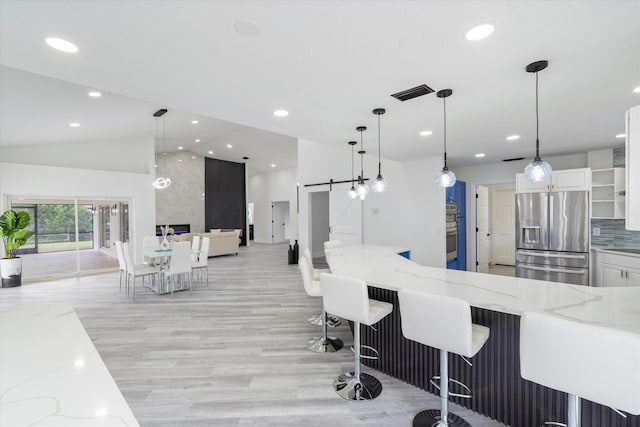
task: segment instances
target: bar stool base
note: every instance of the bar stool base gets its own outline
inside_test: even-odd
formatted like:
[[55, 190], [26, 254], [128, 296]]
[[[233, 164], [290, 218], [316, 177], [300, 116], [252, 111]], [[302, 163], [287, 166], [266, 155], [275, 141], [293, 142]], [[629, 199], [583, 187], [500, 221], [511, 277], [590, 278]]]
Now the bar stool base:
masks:
[[332, 337], [327, 337], [326, 339], [323, 337], [315, 337], [308, 341], [308, 345], [307, 348], [312, 351], [318, 353], [333, 353], [343, 348], [343, 342], [339, 339]]
[[440, 410], [433, 409], [431, 410], [426, 410], [422, 411], [415, 416], [413, 420], [413, 427], [437, 427], [441, 426], [458, 427], [472, 427], [469, 423], [462, 418], [450, 412], [448, 416], [447, 424], [442, 423], [440, 420], [441, 414]]
[[[371, 375], [364, 373], [360, 373], [360, 383], [356, 380], [354, 371], [339, 375], [334, 382], [333, 387], [335, 392], [344, 399], [348, 400], [370, 400], [374, 399], [380, 395], [382, 391], [382, 385], [378, 379]], [[356, 396], [356, 387], [360, 388], [360, 395], [359, 399]]]
[[[336, 327], [341, 325], [341, 320], [339, 317], [335, 316], [329, 314], [328, 317], [327, 326], [332, 327]], [[321, 326], [323, 325], [322, 320], [323, 315], [321, 314], [311, 316], [308, 320], [308, 323], [313, 324], [311, 325]]]

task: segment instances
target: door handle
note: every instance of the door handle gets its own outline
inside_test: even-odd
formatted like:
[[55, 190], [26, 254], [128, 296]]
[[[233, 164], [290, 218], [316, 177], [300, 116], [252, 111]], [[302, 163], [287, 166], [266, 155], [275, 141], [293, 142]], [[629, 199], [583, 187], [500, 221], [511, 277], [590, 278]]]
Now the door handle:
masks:
[[518, 268], [547, 272], [562, 273], [574, 274], [583, 275], [587, 274], [586, 270], [585, 269], [577, 270], [571, 270], [559, 268], [555, 268], [539, 267], [524, 265], [520, 265]]
[[621, 278], [624, 278], [624, 270], [619, 271], [621, 272]]
[[626, 273], [626, 277], [628, 280], [629, 276], [629, 273], [627, 269]]

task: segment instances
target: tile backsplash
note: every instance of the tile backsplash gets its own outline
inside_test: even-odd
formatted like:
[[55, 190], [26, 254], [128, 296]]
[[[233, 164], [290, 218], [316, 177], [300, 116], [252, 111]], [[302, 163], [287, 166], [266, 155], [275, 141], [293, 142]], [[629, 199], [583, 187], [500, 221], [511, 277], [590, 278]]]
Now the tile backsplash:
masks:
[[[591, 244], [595, 246], [604, 246], [624, 248], [640, 248], [640, 231], [629, 231], [625, 229], [625, 219], [591, 219], [591, 231], [592, 235], [591, 240]], [[593, 236], [593, 228], [600, 228], [600, 236]]]

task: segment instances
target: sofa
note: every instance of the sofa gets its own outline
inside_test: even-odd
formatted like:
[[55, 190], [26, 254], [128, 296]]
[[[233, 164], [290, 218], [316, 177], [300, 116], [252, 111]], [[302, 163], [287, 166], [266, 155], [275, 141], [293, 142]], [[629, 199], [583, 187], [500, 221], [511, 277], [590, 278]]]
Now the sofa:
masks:
[[227, 230], [217, 229], [213, 229], [208, 232], [202, 233], [187, 233], [171, 236], [171, 242], [187, 241], [191, 242], [194, 236], [198, 235], [201, 239], [207, 236], [210, 240], [210, 243], [208, 257], [223, 255], [233, 254], [237, 255], [239, 251], [241, 229]]

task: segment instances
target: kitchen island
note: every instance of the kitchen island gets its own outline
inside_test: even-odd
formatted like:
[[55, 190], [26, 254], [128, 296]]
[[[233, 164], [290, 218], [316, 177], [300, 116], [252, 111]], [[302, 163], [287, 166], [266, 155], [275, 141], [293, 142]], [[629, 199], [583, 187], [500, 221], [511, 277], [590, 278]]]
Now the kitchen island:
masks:
[[[397, 291], [405, 287], [463, 299], [472, 306], [473, 322], [491, 327], [491, 335], [485, 347], [472, 361], [474, 366], [470, 367], [458, 357], [450, 356], [451, 376], [467, 384], [474, 391], [472, 400], [453, 398], [454, 402], [511, 426], [536, 426], [548, 421], [564, 421], [566, 416], [566, 394], [521, 379], [519, 369], [519, 315], [524, 311], [540, 311], [583, 323], [640, 334], [640, 288], [598, 288], [421, 266], [398, 255], [407, 249], [367, 245], [355, 245], [326, 250], [327, 261], [333, 273], [362, 279], [368, 282], [370, 297], [393, 303], [394, 312], [377, 325], [377, 332], [369, 328], [362, 329], [362, 343], [379, 349], [380, 357], [377, 361], [363, 361], [364, 364], [426, 390], [434, 392], [428, 381], [431, 376], [438, 375], [439, 357], [437, 350], [405, 339], [401, 331]], [[582, 406], [583, 426], [595, 427], [610, 426], [625, 426], [640, 427], [640, 417], [629, 416], [626, 420], [610, 409], [584, 400]], [[640, 382], [639, 378], [628, 379]]]
[[107, 426], [111, 427], [139, 425], [104, 363], [71, 306], [65, 303], [46, 305], [37, 305], [0, 314], [0, 419], [0, 425], [9, 427], [33, 425], [44, 426]]

